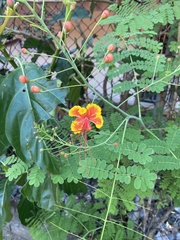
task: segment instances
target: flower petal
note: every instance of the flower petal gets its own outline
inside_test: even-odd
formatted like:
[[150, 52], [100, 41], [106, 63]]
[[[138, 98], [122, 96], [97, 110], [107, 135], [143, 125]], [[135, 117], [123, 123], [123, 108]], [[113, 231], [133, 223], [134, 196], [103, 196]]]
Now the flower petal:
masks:
[[69, 113], [69, 116], [73, 117], [74, 116], [81, 117], [82, 115], [82, 114], [86, 113], [86, 109], [83, 107], [77, 106], [75, 106], [70, 109], [68, 115]]
[[75, 120], [71, 123], [71, 131], [75, 133], [76, 134], [80, 133], [84, 130], [82, 130], [83, 126], [82, 123]]
[[86, 108], [87, 110], [87, 114], [89, 119], [92, 117], [90, 116], [101, 115], [101, 109], [98, 105], [94, 104], [88, 104]]
[[97, 128], [101, 128], [103, 126], [103, 122], [104, 122], [102, 117], [99, 113], [99, 115], [97, 115], [93, 118], [90, 119], [90, 121], [94, 123]]

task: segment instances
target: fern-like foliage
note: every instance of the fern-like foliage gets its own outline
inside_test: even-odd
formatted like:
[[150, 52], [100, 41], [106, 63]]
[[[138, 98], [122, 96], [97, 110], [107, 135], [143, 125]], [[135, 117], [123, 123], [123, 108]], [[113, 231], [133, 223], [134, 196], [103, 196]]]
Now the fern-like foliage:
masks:
[[87, 203], [85, 207], [84, 201], [78, 201], [77, 203], [76, 197], [71, 195], [67, 199], [65, 204], [61, 202], [61, 204], [57, 205], [58, 210], [53, 212], [51, 211], [39, 211], [36, 216], [34, 216], [28, 220], [28, 225], [30, 228], [30, 232], [34, 240], [36, 240], [40, 238], [45, 240], [46, 239], [65, 239], [68, 237], [73, 237], [83, 236], [79, 239], [87, 239], [94, 234], [98, 237], [98, 229], [101, 229], [101, 223], [102, 225], [101, 219], [104, 215], [104, 211], [102, 210], [104, 207], [103, 203], [101, 200], [95, 204]]
[[91, 158], [86, 158], [85, 160], [81, 160], [79, 163], [79, 166], [78, 173], [81, 173], [83, 177], [89, 178], [102, 179], [107, 179], [107, 178], [111, 179], [115, 176], [114, 175], [111, 170], [113, 169], [113, 164], [107, 165], [106, 162], [107, 161], [96, 159], [93, 161], [93, 159]]
[[29, 164], [24, 163], [21, 159], [18, 158], [13, 155], [11, 156], [6, 158], [5, 162], [4, 163], [7, 167], [7, 169], [5, 173], [5, 175], [8, 179], [9, 181], [13, 181], [11, 180], [16, 179], [24, 173], [26, 173], [28, 170], [30, 166], [31, 168], [32, 162], [28, 163]]
[[[118, 51], [113, 53], [114, 59], [111, 63], [101, 64], [102, 68], [108, 68], [107, 75], [110, 81], [114, 78], [131, 71], [140, 75], [138, 81], [129, 82], [125, 79], [113, 87], [114, 93], [120, 93], [120, 94], [133, 88], [136, 89], [137, 87], [144, 88], [148, 85], [151, 92], [161, 92], [171, 79], [167, 77], [166, 66], [166, 61], [164, 55], [158, 56], [162, 48], [162, 44], [155, 39], [156, 36], [155, 27], [159, 24], [163, 26], [167, 24], [171, 24], [180, 19], [180, 6], [179, 1], [173, 1], [169, 3], [157, 5], [156, 1], [148, 1], [142, 4], [139, 4], [134, 1], [128, 2], [130, 1], [124, 0], [119, 7], [116, 3], [112, 5], [108, 8], [115, 13], [108, 18], [101, 21], [101, 24], [113, 24], [115, 28], [114, 32], [107, 33], [104, 37], [97, 42], [94, 48], [97, 58], [102, 63], [103, 56], [106, 52], [108, 45], [113, 43]], [[176, 68], [174, 75], [179, 74], [179, 68]]]
[[153, 149], [148, 147], [143, 143], [142, 143], [138, 146], [139, 145], [135, 142], [131, 143], [130, 142], [125, 145], [122, 146], [122, 149], [123, 155], [128, 156], [129, 161], [130, 160], [133, 160], [135, 162], [139, 162], [141, 164], [145, 164], [147, 162], [151, 162], [152, 160], [153, 159], [149, 156], [151, 155], [155, 152], [154, 151]]
[[179, 148], [180, 144], [180, 137], [179, 139], [180, 129], [176, 126], [172, 126], [174, 127], [169, 128], [167, 132], [166, 139], [166, 143], [167, 147], [173, 150], [173, 151], [178, 148]]
[[147, 163], [146, 166], [149, 169], [157, 171], [166, 170], [171, 170], [180, 169], [180, 161], [179, 159], [172, 156], [173, 157], [169, 156], [165, 156], [161, 155], [157, 156], [157, 155], [152, 157], [152, 162], [151, 164]]
[[29, 180], [29, 185], [34, 185], [35, 187], [39, 187], [40, 184], [44, 182], [45, 176], [45, 171], [39, 168], [40, 167], [36, 165], [31, 168], [27, 178], [28, 182]]
[[180, 203], [180, 190], [179, 183], [180, 185], [179, 175], [180, 171], [178, 170], [174, 170], [172, 171], [167, 171], [163, 173], [162, 172], [161, 181], [159, 185], [159, 187], [164, 191], [162, 192], [166, 194], [167, 195], [163, 197], [165, 198], [169, 198], [174, 201], [175, 206], [177, 206], [178, 207]]

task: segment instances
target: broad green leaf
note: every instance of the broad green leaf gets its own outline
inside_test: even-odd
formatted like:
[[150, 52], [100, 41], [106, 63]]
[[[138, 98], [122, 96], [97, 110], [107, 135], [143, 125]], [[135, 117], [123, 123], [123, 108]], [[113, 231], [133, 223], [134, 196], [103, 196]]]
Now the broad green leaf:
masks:
[[13, 182], [9, 182], [6, 178], [0, 180], [0, 230], [2, 229], [3, 225], [7, 222], [11, 220], [12, 216], [10, 209], [10, 197], [12, 193], [14, 187], [14, 183]]
[[[36, 48], [38, 53], [42, 53], [42, 52], [47, 54], [48, 55], [53, 55], [55, 50], [55, 47], [53, 42], [52, 39], [48, 38], [40, 39], [41, 40], [37, 39], [36, 39], [32, 37], [28, 38], [27, 38], [24, 43], [24, 46], [26, 49], [31, 48]], [[32, 62], [36, 62], [40, 55], [38, 54], [34, 54], [34, 55], [31, 59]]]
[[[29, 80], [33, 80], [36, 82], [30, 82], [27, 84], [23, 84], [19, 82], [19, 77], [22, 73], [21, 69], [17, 69], [11, 72], [2, 82], [0, 86], [0, 115], [2, 116], [0, 120], [1, 128], [5, 129], [5, 133], [7, 138], [9, 142], [16, 150], [17, 155], [24, 161], [28, 161], [32, 160], [38, 164], [41, 168], [46, 169], [54, 173], [58, 173], [59, 165], [58, 161], [47, 151], [40, 151], [41, 148], [46, 150], [46, 145], [44, 141], [39, 141], [35, 134], [36, 130], [34, 127], [34, 122], [46, 121], [51, 118], [50, 112], [60, 103], [64, 103], [64, 101], [67, 91], [56, 88], [56, 81], [47, 81], [45, 74], [41, 68], [36, 65], [31, 63], [24, 65], [25, 70], [25, 74]], [[35, 85], [46, 91], [39, 93], [32, 93], [30, 89], [32, 85]]]
[[69, 82], [68, 87], [70, 87], [69, 93], [68, 93], [67, 97], [70, 101], [71, 102], [75, 104], [78, 104], [78, 102], [83, 92], [83, 87], [78, 84], [78, 82], [74, 79], [73, 79]]
[[81, 193], [85, 193], [87, 192], [87, 188], [83, 182], [73, 183], [75, 182], [68, 183], [67, 181], [63, 181], [65, 182], [60, 186], [61, 190], [62, 190], [69, 195], [73, 194], [77, 194], [81, 192]]
[[[5, 134], [5, 129], [4, 127], [0, 127], [0, 155], [2, 155], [8, 147], [9, 145], [9, 143]], [[1, 85], [2, 84], [3, 84], [5, 77], [1, 75], [0, 76], [0, 87]], [[3, 119], [4, 118], [0, 117], [0, 126], [2, 126], [2, 123]], [[2, 107], [4, 104], [5, 103], [2, 103]], [[6, 109], [4, 108], [3, 108], [4, 110]], [[0, 97], [1, 99], [1, 95]]]
[[68, 61], [63, 53], [62, 52], [59, 56], [59, 57], [55, 64], [54, 69], [57, 73], [57, 76], [56, 77], [61, 81], [63, 86], [65, 86], [69, 83], [69, 79], [72, 74], [74, 74], [74, 70], [73, 70], [71, 65], [69, 61]]
[[[26, 198], [22, 196], [21, 195], [20, 203], [19, 201], [18, 208], [18, 214], [22, 224], [26, 226], [27, 224], [27, 219], [31, 218], [31, 217], [35, 216], [35, 215], [37, 212], [38, 208], [36, 204], [27, 200], [27, 198]], [[27, 210], [28, 208], [28, 212]]]
[[24, 196], [31, 202], [36, 202], [38, 206], [44, 209], [52, 209], [57, 200], [57, 198], [58, 194], [56, 197], [57, 190], [56, 185], [53, 184], [50, 178], [51, 177], [47, 177], [44, 182], [39, 185], [38, 187], [34, 187], [33, 185], [29, 185], [29, 183], [27, 182], [22, 189], [22, 191], [21, 191], [23, 195]]

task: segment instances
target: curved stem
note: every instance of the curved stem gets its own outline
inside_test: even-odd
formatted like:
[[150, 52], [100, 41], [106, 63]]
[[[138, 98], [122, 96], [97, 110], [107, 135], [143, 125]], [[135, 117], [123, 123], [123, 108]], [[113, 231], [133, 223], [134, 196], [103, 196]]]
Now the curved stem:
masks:
[[[114, 193], [116, 181], [117, 170], [115, 173], [115, 175], [113, 181], [111, 193], [109, 198], [110, 198], [109, 200], [108, 207], [104, 221], [104, 222], [100, 238], [100, 240], [103, 240], [104, 233], [106, 226], [108, 218], [108, 217], [110, 210], [111, 206]], [[123, 144], [125, 136], [125, 131], [126, 133], [127, 126], [129, 119], [130, 118], [126, 118], [125, 125], [124, 129], [121, 143]], [[121, 151], [119, 151], [119, 155], [116, 167], [116, 169], [118, 169], [120, 164]]]
[[18, 57], [14, 58], [17, 60], [22, 71], [22, 75], [26, 75], [25, 74], [24, 68], [22, 63]]

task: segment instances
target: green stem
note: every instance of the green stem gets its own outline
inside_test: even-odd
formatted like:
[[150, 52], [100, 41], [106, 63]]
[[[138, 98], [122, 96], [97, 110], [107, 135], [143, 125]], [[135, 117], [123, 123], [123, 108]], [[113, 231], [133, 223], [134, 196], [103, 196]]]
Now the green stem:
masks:
[[12, 57], [11, 58], [8, 52], [7, 52], [5, 48], [1, 49], [0, 50], [1, 51], [3, 55], [6, 59], [13, 67], [13, 68], [17, 69], [15, 68], [18, 68], [18, 65], [17, 65]]
[[17, 60], [22, 71], [22, 75], [25, 75], [24, 67], [23, 67], [22, 63], [18, 57], [16, 57], [16, 61]]
[[51, 62], [49, 69], [50, 72], [53, 71], [56, 63], [61, 50], [58, 48], [56, 49]]
[[[108, 207], [104, 221], [104, 222], [100, 238], [100, 240], [103, 240], [104, 233], [108, 219], [108, 217], [110, 210], [111, 206], [114, 193], [116, 181], [116, 177], [117, 173], [116, 171], [115, 174], [113, 181], [112, 188], [109, 201], [108, 206]], [[123, 144], [125, 136], [125, 131], [126, 133], [127, 126], [129, 119], [130, 118], [126, 118], [125, 125], [124, 129], [121, 143]], [[119, 169], [120, 161], [121, 152], [119, 152], [119, 155], [116, 167], [116, 169]]]

